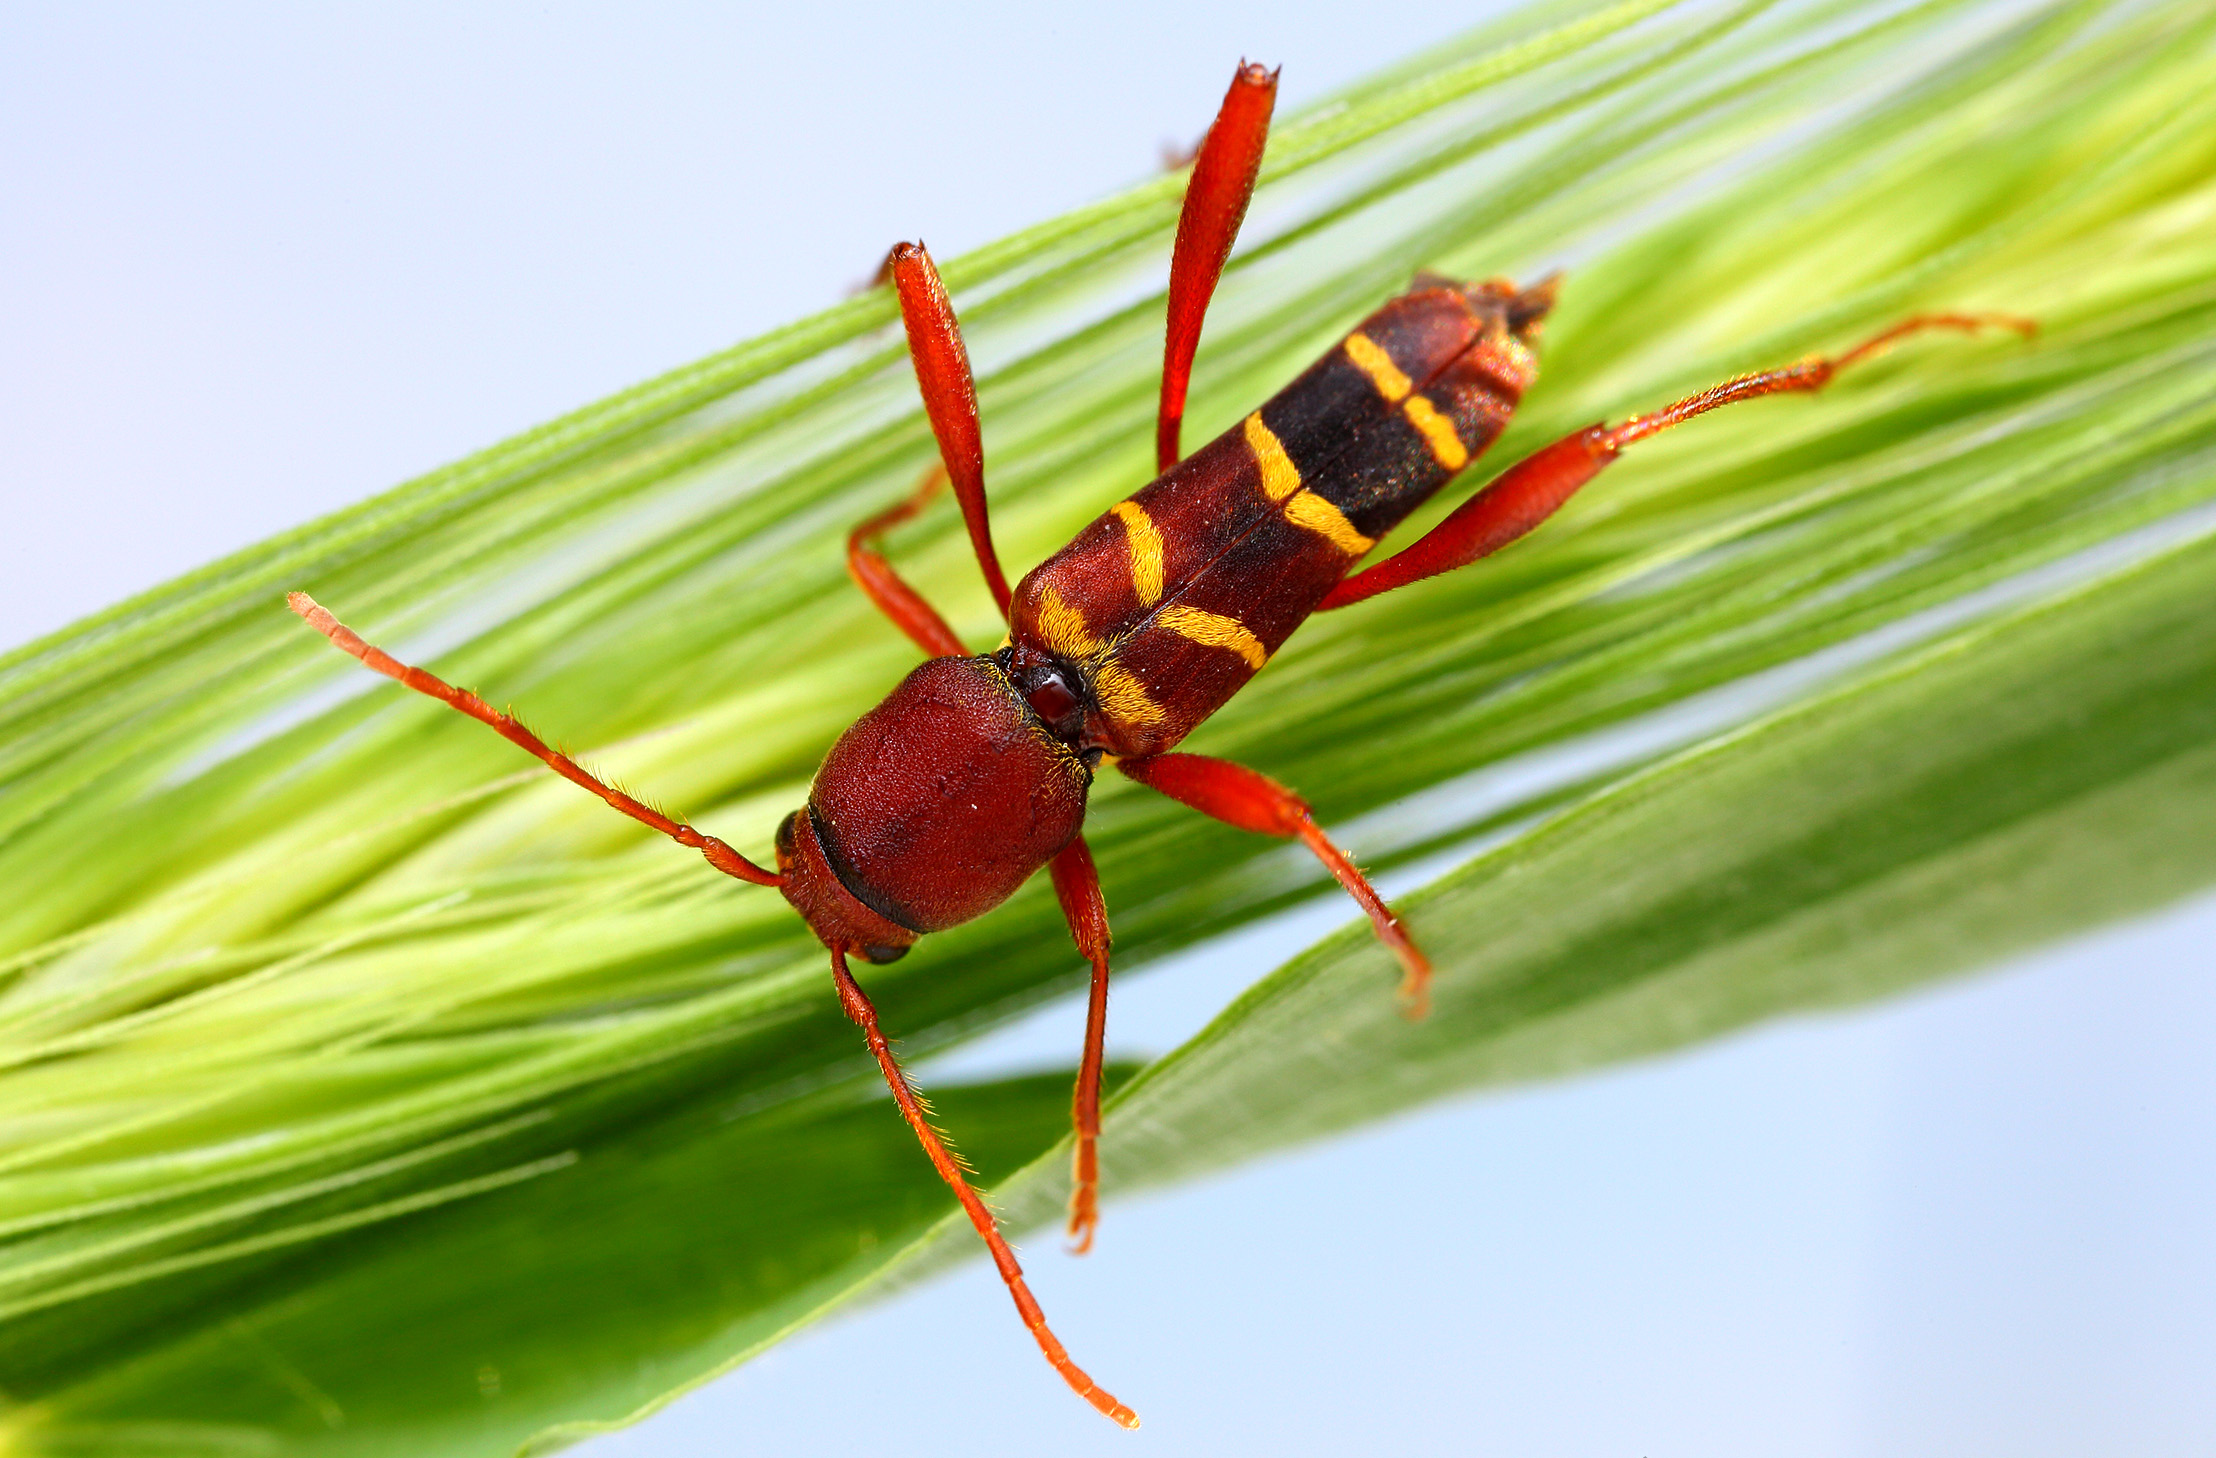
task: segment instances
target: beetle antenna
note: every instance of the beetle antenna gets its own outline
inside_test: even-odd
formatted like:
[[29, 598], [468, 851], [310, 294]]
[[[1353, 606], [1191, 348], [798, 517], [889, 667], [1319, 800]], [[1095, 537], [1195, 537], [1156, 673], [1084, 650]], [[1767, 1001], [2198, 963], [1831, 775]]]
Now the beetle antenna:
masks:
[[1050, 1328], [989, 1208], [964, 1176], [963, 1169], [931, 1123], [883, 1033], [874, 1008], [849, 971], [843, 948], [833, 945], [830, 955], [841, 1006], [862, 1031], [898, 1106], [942, 1179], [950, 1186], [979, 1235], [983, 1238], [1021, 1316], [1047, 1359], [1073, 1390], [1104, 1414], [1128, 1429], [1140, 1426], [1137, 1415], [1094, 1382], [1069, 1356]]
[[404, 664], [367, 642], [303, 592], [288, 593], [287, 606], [344, 651], [368, 667], [484, 723], [505, 738], [542, 760], [560, 775], [590, 791], [612, 807], [688, 847], [699, 850], [710, 864], [731, 877], [758, 885], [777, 886], [783, 880], [779, 874], [753, 863], [726, 844], [658, 811], [589, 772], [570, 757], [548, 745], [513, 716], [494, 710], [476, 694], [449, 684], [422, 669]]

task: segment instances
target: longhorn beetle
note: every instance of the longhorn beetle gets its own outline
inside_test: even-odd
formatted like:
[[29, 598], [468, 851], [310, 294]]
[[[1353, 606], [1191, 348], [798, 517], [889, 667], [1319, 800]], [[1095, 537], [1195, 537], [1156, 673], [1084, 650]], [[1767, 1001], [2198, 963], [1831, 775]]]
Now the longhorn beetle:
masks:
[[[1178, 448], [1189, 373], [1209, 303], [1254, 189], [1276, 93], [1276, 71], [1243, 62], [1193, 162], [1172, 255], [1157, 426], [1158, 479], [1107, 511], [1010, 590], [990, 538], [974, 380], [956, 318], [935, 266], [921, 244], [898, 244], [887, 258], [919, 387], [942, 459], [908, 498], [852, 531], [848, 570], [869, 599], [930, 657], [833, 745], [803, 806], [778, 827], [775, 872], [610, 786], [488, 703], [370, 645], [302, 592], [289, 607], [362, 663], [483, 722], [572, 781], [743, 881], [778, 888], [826, 946], [841, 1007], [859, 1025], [901, 1113], [989, 1248], [1019, 1312], [1055, 1370], [1095, 1408], [1129, 1428], [1139, 1419], [1075, 1365], [1050, 1329], [993, 1217], [927, 1119], [846, 960], [896, 961], [920, 936], [982, 916], [1047, 867], [1075, 942], [1092, 969], [1086, 1039], [1074, 1096], [1075, 1154], [1068, 1230], [1082, 1254], [1097, 1225], [1097, 1137], [1111, 934], [1094, 865], [1080, 830], [1090, 784], [1101, 763], [1201, 812], [1249, 831], [1301, 840], [1357, 901], [1404, 970], [1401, 993], [1412, 1016], [1423, 1015], [1430, 965], [1362, 873], [1328, 838], [1298, 795], [1243, 765], [1173, 750], [1239, 690], [1312, 612], [1337, 609], [1478, 560], [1536, 527], [1630, 445], [1717, 407], [1784, 391], [1818, 391], [1842, 369], [1921, 329], [2036, 328], [2008, 315], [1938, 314], [1909, 317], [1841, 354], [1737, 377], [1647, 414], [1580, 430], [1517, 462], [1404, 551], [1355, 573], [1350, 568], [1498, 437], [1536, 373], [1535, 344], [1559, 286], [1420, 276], [1273, 398], [1188, 458]], [[874, 545], [950, 482], [1008, 639], [995, 653], [975, 656]]]

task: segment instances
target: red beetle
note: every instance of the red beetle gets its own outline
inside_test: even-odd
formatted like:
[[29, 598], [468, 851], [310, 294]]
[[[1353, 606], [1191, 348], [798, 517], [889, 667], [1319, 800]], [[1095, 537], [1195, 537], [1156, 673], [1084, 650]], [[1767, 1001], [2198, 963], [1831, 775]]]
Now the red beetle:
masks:
[[[1238, 764], [1172, 751], [1252, 677], [1306, 618], [1475, 561], [1534, 528], [1631, 443], [1721, 405], [1779, 392], [1820, 390], [1838, 370], [1919, 329], [2034, 328], [2008, 316], [1946, 314], [1909, 318], [1843, 354], [1733, 379], [1650, 414], [1578, 431], [1516, 463], [1405, 551], [1357, 572], [1354, 564], [1498, 437], [1536, 374], [1535, 343], [1557, 292], [1552, 277], [1530, 287], [1420, 276], [1261, 408], [1188, 458], [1178, 455], [1184, 396], [1204, 316], [1254, 187], [1275, 95], [1276, 73], [1243, 63], [1193, 164], [1172, 260], [1157, 437], [1159, 478], [1114, 506], [1010, 590], [990, 539], [974, 383], [956, 319], [934, 266], [921, 245], [899, 244], [886, 262], [942, 462], [911, 497], [850, 535], [847, 565], [864, 592], [930, 657], [831, 747], [804, 805], [778, 828], [775, 872], [606, 784], [479, 698], [376, 650], [301, 592], [289, 606], [363, 663], [484, 722], [570, 779], [741, 880], [778, 887], [827, 947], [841, 1004], [862, 1029], [901, 1111], [986, 1242], [1020, 1312], [1051, 1364], [1096, 1408], [1128, 1427], [1139, 1420], [1072, 1362], [1049, 1328], [993, 1218], [927, 1121], [845, 959], [891, 962], [923, 935], [984, 915], [1045, 866], [1092, 975], [1086, 1043], [1074, 1100], [1076, 1147], [1069, 1231], [1084, 1251], [1097, 1221], [1097, 1142], [1110, 935], [1096, 873], [1080, 831], [1092, 778], [1103, 763], [1202, 812], [1251, 831], [1301, 839], [1357, 900], [1404, 967], [1403, 998], [1421, 1016], [1430, 967], [1382, 900], [1291, 791]], [[994, 654], [974, 655], [871, 545], [950, 481], [1009, 639]]]

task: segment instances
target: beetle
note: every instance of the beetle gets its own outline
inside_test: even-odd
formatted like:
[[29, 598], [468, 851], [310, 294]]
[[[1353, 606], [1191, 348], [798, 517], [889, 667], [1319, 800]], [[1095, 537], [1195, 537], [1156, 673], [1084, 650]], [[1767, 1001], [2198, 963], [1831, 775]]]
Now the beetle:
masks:
[[[2036, 327], [2004, 314], [1932, 314], [1909, 317], [1840, 354], [1737, 377], [1647, 414], [1579, 430], [1515, 463], [1405, 550], [1358, 571], [1355, 564], [1498, 437], [1537, 374], [1536, 343], [1558, 293], [1557, 275], [1528, 286], [1421, 274], [1270, 400], [1190, 457], [1179, 450], [1184, 403], [1204, 317], [1253, 193], [1276, 96], [1277, 72], [1243, 61], [1192, 163], [1171, 262], [1154, 481], [1107, 511], [1010, 589], [991, 539], [974, 380], [957, 320], [936, 268], [921, 244], [896, 245], [886, 262], [940, 461], [911, 495], [852, 531], [846, 557], [853, 580], [928, 658], [833, 744], [800, 808], [777, 829], [774, 871], [609, 785], [477, 696], [384, 654], [299, 591], [287, 605], [362, 663], [483, 722], [569, 779], [742, 881], [778, 888], [826, 946], [840, 1006], [859, 1026], [901, 1113], [988, 1247], [1021, 1316], [1057, 1372], [1102, 1413], [1131, 1428], [1138, 1417], [1083, 1373], [1051, 1331], [992, 1215], [928, 1120], [847, 961], [893, 962], [922, 936], [984, 915], [1044, 867], [1091, 973], [1087, 1031], [1073, 1102], [1075, 1141], [1069, 1233], [1082, 1254], [1097, 1227], [1099, 1102], [1110, 950], [1108, 915], [1081, 828], [1091, 781], [1104, 764], [1194, 809], [1249, 831], [1301, 840], [1356, 900], [1401, 966], [1407, 1011], [1422, 1016], [1431, 967], [1397, 918], [1294, 792], [1244, 766], [1175, 749], [1253, 677], [1305, 619], [1471, 563], [1534, 529], [1632, 444], [1728, 403], [1823, 388], [1839, 371], [1920, 330]], [[994, 653], [974, 655], [878, 550], [877, 541], [950, 485], [1008, 637]]]

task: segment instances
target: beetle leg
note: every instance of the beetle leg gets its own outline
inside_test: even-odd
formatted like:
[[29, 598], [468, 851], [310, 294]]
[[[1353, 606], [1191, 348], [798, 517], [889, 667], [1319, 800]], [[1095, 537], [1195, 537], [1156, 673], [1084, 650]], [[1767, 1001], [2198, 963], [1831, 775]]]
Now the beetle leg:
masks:
[[1167, 471], [1180, 457], [1179, 437], [1192, 364], [1208, 306], [1244, 217], [1255, 186], [1275, 98], [1277, 71], [1242, 62], [1214, 121], [1196, 153], [1183, 204], [1171, 264], [1164, 359], [1157, 420], [1158, 471]]
[[1421, 1018], [1428, 1008], [1429, 961], [1408, 936], [1395, 915], [1356, 866], [1320, 829], [1306, 803], [1296, 794], [1253, 769], [1228, 761], [1181, 752], [1121, 760], [1118, 768], [1141, 783], [1229, 825], [1263, 834], [1296, 838], [1308, 847], [1366, 912], [1380, 941], [1400, 960], [1405, 973], [1400, 993], [1411, 1017]]
[[1009, 611], [1010, 591], [992, 542], [983, 478], [983, 453], [974, 378], [959, 325], [938, 272], [922, 244], [895, 244], [886, 262], [897, 293], [920, 393], [988, 589], [1004, 619]]
[[501, 735], [542, 760], [563, 777], [592, 792], [620, 812], [701, 853], [718, 871], [758, 885], [780, 885], [781, 876], [748, 860], [724, 842], [665, 815], [594, 776], [568, 756], [552, 748], [512, 716], [494, 710], [476, 694], [455, 687], [421, 669], [404, 664], [360, 638], [304, 592], [288, 593], [288, 606], [340, 648], [369, 667], [486, 724]]
[[1074, 1154], [1068, 1230], [1073, 1255], [1090, 1251], [1098, 1219], [1098, 1141], [1100, 1130], [1100, 1098], [1109, 969], [1110, 928], [1096, 869], [1085, 842], [1080, 835], [1050, 862], [1050, 873], [1073, 938], [1092, 969], [1083, 1059], [1073, 1095]]
[[843, 949], [834, 945], [829, 951], [841, 1007], [864, 1032], [866, 1041], [898, 1106], [942, 1179], [950, 1186], [977, 1231], [985, 1241], [1026, 1327], [1031, 1331], [1047, 1359], [1077, 1393], [1104, 1414], [1130, 1429], [1139, 1426], [1136, 1414], [1094, 1383], [1071, 1359], [1049, 1327], [989, 1209], [968, 1182], [961, 1165], [929, 1121], [924, 1104], [909, 1083], [879, 1025], [876, 1012], [848, 969]]
[[1467, 564], [1495, 552], [1540, 524], [1629, 445], [1721, 406], [1777, 393], [1819, 391], [1845, 368], [1882, 352], [1907, 335], [1933, 329], [1972, 331], [1986, 327], [2008, 328], [2029, 336], [2037, 331], [2033, 321], [2001, 314], [1933, 314], [1908, 318], [1836, 357], [1815, 356], [1792, 366], [1743, 375], [1680, 400], [1653, 414], [1633, 416], [1618, 426], [1595, 425], [1548, 445], [1507, 469], [1412, 545], [1392, 557], [1340, 581], [1322, 601], [1318, 611], [1343, 607]]
[[885, 615], [931, 657], [966, 656], [968, 650], [944, 619], [916, 590], [904, 581], [877, 548], [876, 539], [891, 528], [916, 516], [948, 481], [944, 466], [933, 466], [909, 497], [857, 526], [848, 536], [847, 568], [858, 586]]

